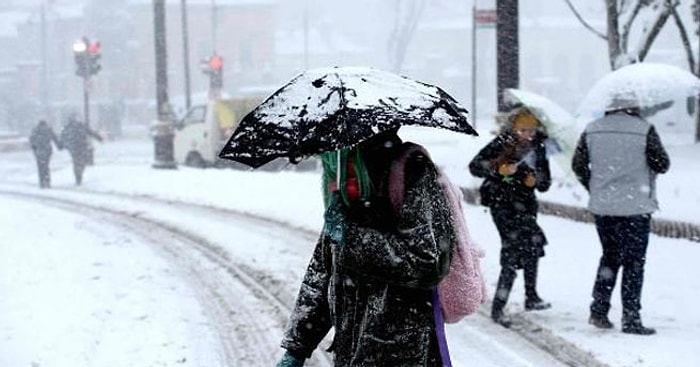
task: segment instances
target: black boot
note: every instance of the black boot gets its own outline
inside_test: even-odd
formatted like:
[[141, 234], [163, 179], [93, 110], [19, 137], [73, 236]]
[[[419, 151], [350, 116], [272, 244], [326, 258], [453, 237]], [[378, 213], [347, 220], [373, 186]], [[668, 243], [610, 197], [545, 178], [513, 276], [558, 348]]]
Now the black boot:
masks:
[[656, 333], [656, 329], [643, 326], [640, 322], [640, 324], [629, 325], [623, 326], [622, 331], [623, 333], [641, 335], [652, 335]]
[[622, 325], [622, 333], [641, 335], [651, 335], [656, 333], [655, 329], [646, 327], [642, 325], [641, 319], [640, 315], [638, 311], [629, 311], [623, 310]]
[[525, 311], [539, 310], [543, 310], [551, 308], [551, 303], [547, 302], [543, 300], [538, 296], [533, 296], [535, 297], [527, 297], [526, 301], [525, 302]]
[[529, 259], [523, 268], [524, 274], [525, 291], [526, 295], [525, 306], [525, 311], [539, 310], [543, 310], [551, 308], [551, 304], [541, 299], [538, 295], [536, 290], [538, 267], [538, 261], [537, 257], [532, 259]]
[[510, 328], [512, 323], [510, 317], [504, 313], [503, 309], [506, 303], [501, 300], [495, 299], [494, 300], [491, 315], [492, 320], [497, 323], [506, 328]]
[[504, 308], [508, 300], [511, 289], [516, 276], [516, 270], [511, 267], [502, 267], [497, 284], [496, 293], [493, 300], [491, 318], [497, 323], [507, 328], [511, 327], [511, 319], [503, 311]]
[[603, 315], [591, 314], [590, 318], [589, 319], [589, 324], [601, 329], [611, 329], [615, 326], [614, 325], [609, 319], [607, 315]]
[[646, 327], [642, 325], [641, 319], [638, 315], [635, 317], [627, 318], [623, 317], [622, 328], [622, 333], [641, 335], [652, 335], [656, 333], [656, 329]]

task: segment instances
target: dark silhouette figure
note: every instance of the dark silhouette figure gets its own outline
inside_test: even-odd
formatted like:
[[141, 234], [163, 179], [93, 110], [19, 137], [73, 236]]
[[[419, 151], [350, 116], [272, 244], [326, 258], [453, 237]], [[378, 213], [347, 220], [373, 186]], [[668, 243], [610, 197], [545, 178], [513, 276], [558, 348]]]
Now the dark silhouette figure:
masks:
[[64, 127], [61, 133], [61, 143], [70, 153], [72, 160], [76, 185], [81, 185], [83, 173], [86, 166], [92, 162], [91, 155], [92, 153], [88, 137], [91, 137], [98, 141], [102, 142], [102, 137], [83, 123], [72, 117]]
[[39, 179], [39, 188], [50, 188], [50, 170], [49, 165], [53, 149], [52, 148], [52, 140], [58, 149], [62, 149], [62, 146], [52, 128], [44, 120], [40, 120], [36, 126], [32, 130], [29, 138], [30, 144], [36, 159]]

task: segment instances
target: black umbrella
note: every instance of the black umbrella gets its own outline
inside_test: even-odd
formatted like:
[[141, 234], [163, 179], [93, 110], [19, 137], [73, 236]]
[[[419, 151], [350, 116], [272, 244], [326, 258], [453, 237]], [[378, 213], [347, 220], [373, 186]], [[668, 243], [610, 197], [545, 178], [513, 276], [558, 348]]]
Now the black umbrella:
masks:
[[438, 87], [372, 68], [358, 67], [337, 67], [311, 70], [298, 75], [245, 116], [218, 156], [256, 168], [279, 157], [286, 157], [294, 164], [305, 158], [320, 153], [353, 146], [383, 131], [406, 125], [415, 125], [448, 129], [457, 132], [478, 135], [467, 120], [467, 110], [443, 90]]

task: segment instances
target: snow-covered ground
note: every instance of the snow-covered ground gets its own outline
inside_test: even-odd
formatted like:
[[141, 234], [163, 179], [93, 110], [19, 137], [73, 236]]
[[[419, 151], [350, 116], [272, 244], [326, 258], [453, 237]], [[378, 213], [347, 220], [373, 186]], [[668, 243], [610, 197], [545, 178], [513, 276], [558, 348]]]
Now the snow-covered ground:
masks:
[[[0, 290], [0, 366], [62, 366], [169, 365], [207, 366], [205, 344], [211, 344], [211, 353], [218, 353], [211, 328], [202, 317], [200, 306], [187, 288], [169, 275], [168, 267], [147, 246], [119, 231], [95, 227], [94, 221], [48, 208], [36, 202], [29, 203], [0, 195], [0, 218], [4, 228], [0, 233]], [[620, 306], [617, 286], [610, 318], [617, 324], [615, 330], [598, 330], [586, 324], [591, 289], [601, 248], [593, 226], [544, 215], [540, 220], [550, 242], [541, 265], [540, 294], [554, 304], [552, 309], [525, 315], [612, 366], [699, 366], [700, 362], [700, 313], [696, 312], [700, 294], [700, 269], [695, 265], [700, 255], [700, 243], [652, 236], [647, 261], [642, 313], [645, 324], [657, 328], [659, 334], [647, 337], [622, 334], [619, 330]], [[153, 145], [146, 139], [126, 139], [97, 146], [95, 166], [88, 167], [82, 187], [75, 189], [66, 153], [55, 152], [51, 195], [62, 196], [84, 191], [109, 192], [156, 197], [237, 210], [282, 221], [310, 231], [319, 231], [322, 221], [318, 173], [269, 172], [199, 169], [158, 170], [151, 168]], [[700, 193], [695, 189], [700, 175], [700, 146], [668, 145], [672, 158], [671, 172], [659, 179], [659, 197], [663, 209], [655, 217], [697, 222]], [[401, 129], [405, 139], [423, 143], [452, 179], [463, 186], [475, 187], [479, 183], [466, 172], [466, 164], [490, 137], [481, 127], [482, 138], [462, 137], [452, 133], [423, 129]], [[497, 277], [499, 238], [484, 207], [467, 206], [466, 212], [471, 234], [486, 251], [483, 266], [492, 291]], [[0, 154], [0, 191], [21, 189], [45, 195], [46, 190], [37, 190], [33, 159], [28, 151]], [[586, 194], [561, 168], [554, 166], [557, 183], [541, 198], [585, 207]], [[519, 276], [510, 300], [509, 311], [521, 313], [523, 299], [522, 282]], [[458, 343], [451, 344], [456, 366], [476, 365]], [[448, 325], [448, 340], [460, 340], [463, 330], [459, 325]], [[279, 258], [257, 254], [279, 272], [285, 267]], [[104, 350], [117, 340], [121, 355]], [[119, 364], [125, 354], [143, 363]], [[522, 359], [514, 365], [537, 366], [537, 362]], [[138, 321], [141, 314], [159, 315], [147, 322]], [[104, 324], [116, 329], [100, 330], [99, 318], [110, 320]], [[175, 320], [187, 318], [189, 327], [184, 329]], [[204, 216], [196, 226], [207, 228], [208, 220]], [[139, 294], [128, 291], [138, 284]], [[239, 251], [256, 251], [243, 245]], [[299, 276], [303, 269], [288, 270]], [[303, 267], [297, 262], [286, 267]], [[491, 343], [487, 334], [482, 343]], [[148, 280], [158, 275], [158, 283]], [[120, 305], [116, 310], [106, 305]]]

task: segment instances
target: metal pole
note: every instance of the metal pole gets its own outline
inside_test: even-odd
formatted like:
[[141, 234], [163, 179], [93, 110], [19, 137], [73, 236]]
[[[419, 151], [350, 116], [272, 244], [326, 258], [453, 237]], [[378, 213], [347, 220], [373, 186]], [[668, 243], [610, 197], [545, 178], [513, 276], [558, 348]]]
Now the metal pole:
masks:
[[191, 106], [191, 91], [190, 76], [189, 57], [188, 34], [187, 9], [186, 0], [181, 0], [181, 12], [182, 32], [183, 54], [184, 77], [185, 93], [185, 102], [186, 110], [189, 110]]
[[503, 91], [507, 88], [518, 88], [519, 84], [519, 65], [518, 12], [518, 0], [497, 0], [497, 86], [498, 112], [505, 112], [506, 108], [503, 97]]
[[90, 123], [90, 119], [89, 96], [89, 89], [88, 91], [89, 78], [90, 77], [86, 76], [84, 77], [83, 78], [83, 99], [84, 120], [85, 124], [89, 129]]
[[472, 117], [473, 115], [472, 123], [476, 129], [477, 125], [477, 58], [476, 54], [477, 50], [477, 32], [476, 17], [477, 7], [476, 0], [474, 0], [473, 6], [472, 19], [472, 68], [471, 72], [472, 76], [471, 79], [472, 85], [471, 92], [472, 96], [471, 100]]
[[304, 70], [308, 70], [309, 66], [309, 11], [309, 7], [308, 0], [305, 0], [304, 4], [303, 15], [303, 37], [304, 47], [303, 51], [304, 57]]
[[212, 4], [211, 22], [212, 28], [211, 27], [212, 49], [212, 55], [216, 55], [217, 53], [217, 31], [216, 33], [217, 27], [217, 9], [215, 0], [212, 0], [211, 4]]
[[[212, 49], [212, 56], [218, 55], [217, 54], [217, 8], [215, 0], [211, 0], [211, 21], [212, 29], [211, 27]], [[209, 86], [209, 100], [216, 100], [220, 98], [221, 93], [220, 88], [215, 88], [213, 85], [214, 79], [214, 75], [212, 72], [209, 76], [210, 81]]]
[[44, 118], [48, 118], [49, 109], [48, 102], [48, 88], [49, 90], [48, 81], [48, 76], [47, 47], [47, 31], [46, 10], [46, 6], [44, 2], [42, 2], [41, 9], [41, 45], [42, 71], [42, 79], [41, 96], [42, 106], [44, 113]]
[[[700, 142], [700, 94], [695, 96], [695, 121], [696, 125], [694, 142], [696, 143]], [[695, 74], [696, 76], [700, 76], [700, 23], [697, 29], [697, 33], [699, 37], [698, 52], [698, 58], [697, 58]], [[695, 0], [696, 11], [700, 11], [700, 0]]]
[[173, 145], [174, 135], [173, 127], [170, 120], [171, 116], [168, 98], [167, 61], [167, 53], [165, 11], [165, 0], [153, 0], [154, 22], [155, 71], [156, 75], [156, 90], [157, 112], [157, 119], [152, 127], [152, 135], [154, 139], [155, 159], [152, 166], [155, 168], [163, 168], [172, 169], [177, 167], [174, 157]]

